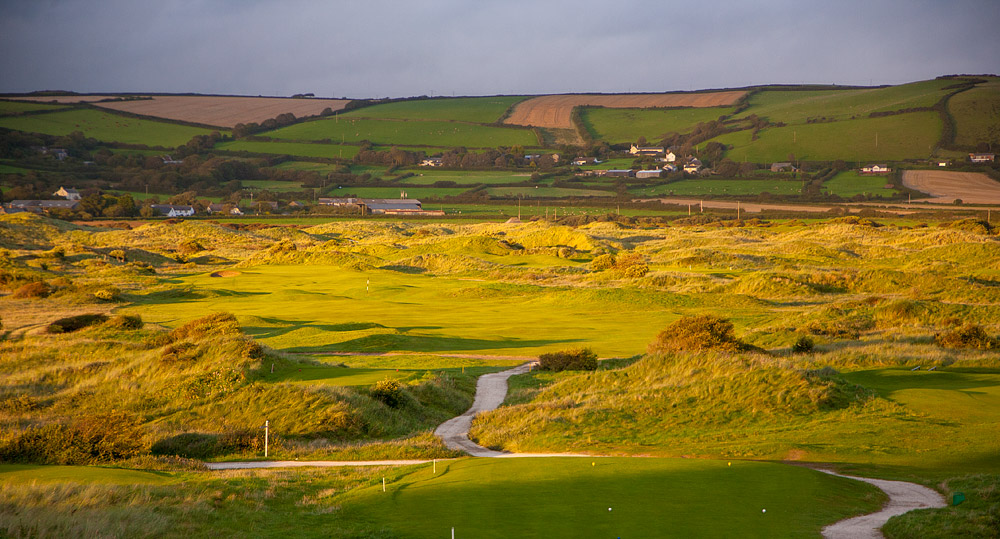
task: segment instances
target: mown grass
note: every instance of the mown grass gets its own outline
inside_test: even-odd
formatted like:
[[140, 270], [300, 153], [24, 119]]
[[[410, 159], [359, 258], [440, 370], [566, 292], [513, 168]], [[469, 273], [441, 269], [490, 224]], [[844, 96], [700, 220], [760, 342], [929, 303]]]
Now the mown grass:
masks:
[[365, 140], [378, 144], [451, 147], [492, 148], [499, 146], [538, 146], [538, 141], [531, 130], [487, 126], [479, 124], [426, 120], [399, 120], [355, 118], [327, 119], [305, 122], [263, 133], [262, 135], [287, 140], [318, 141], [328, 139], [334, 142], [359, 142]]
[[691, 108], [662, 110], [658, 109], [638, 109], [592, 108], [582, 108], [580, 114], [584, 125], [594, 139], [613, 143], [634, 142], [641, 136], [650, 141], [656, 141], [670, 133], [686, 133], [691, 131], [696, 124], [715, 120], [732, 112], [732, 108]]
[[339, 158], [350, 159], [358, 153], [359, 147], [352, 145], [287, 142], [266, 142], [237, 140], [217, 144], [215, 148], [220, 150], [235, 151], [245, 151], [253, 153], [288, 155], [303, 157], [330, 158]]
[[881, 176], [863, 176], [853, 169], [839, 173], [822, 184], [825, 191], [847, 198], [857, 195], [879, 195], [887, 197], [894, 195], [897, 191], [886, 187], [888, 180]]
[[412, 120], [442, 120], [477, 123], [495, 123], [507, 109], [526, 98], [521, 96], [493, 96], [491, 97], [471, 97], [424, 99], [382, 104], [341, 113], [341, 118], [374, 118]]
[[89, 137], [102, 141], [169, 147], [183, 145], [196, 135], [209, 135], [211, 130], [169, 123], [138, 119], [91, 109], [79, 109], [36, 115], [0, 118], [0, 127], [14, 130], [54, 135], [66, 135], [78, 131]]
[[770, 127], [759, 132], [758, 140], [752, 140], [750, 131], [745, 130], [716, 137], [715, 141], [732, 146], [726, 152], [726, 156], [736, 161], [748, 160], [761, 163], [787, 161], [792, 154], [796, 160], [830, 160], [843, 159], [853, 164], [877, 160], [890, 161], [927, 158], [931, 155], [940, 136], [941, 128], [940, 118], [936, 112], [913, 112], [898, 115], [823, 123], [792, 125], [781, 127]]

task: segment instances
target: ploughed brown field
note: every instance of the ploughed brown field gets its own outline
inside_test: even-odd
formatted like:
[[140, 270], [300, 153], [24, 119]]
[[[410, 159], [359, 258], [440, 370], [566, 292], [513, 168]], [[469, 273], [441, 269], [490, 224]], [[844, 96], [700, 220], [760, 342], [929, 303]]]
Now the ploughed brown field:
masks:
[[744, 95], [744, 91], [674, 94], [589, 95], [585, 94], [540, 96], [519, 103], [504, 122], [508, 124], [551, 128], [572, 129], [571, 114], [574, 107], [583, 106], [597, 106], [611, 108], [695, 107], [705, 107], [728, 106], [733, 104]]
[[1000, 204], [1000, 183], [981, 173], [932, 170], [909, 170], [904, 172], [902, 180], [906, 187], [927, 193], [932, 197], [926, 201], [938, 203], [953, 203], [955, 199], [959, 199], [968, 204]]
[[285, 113], [290, 113], [298, 117], [318, 115], [328, 107], [335, 111], [343, 109], [350, 100], [306, 98], [190, 96], [156, 96], [149, 100], [126, 101], [98, 103], [99, 107], [142, 115], [222, 127], [233, 127], [239, 123], [261, 122]]

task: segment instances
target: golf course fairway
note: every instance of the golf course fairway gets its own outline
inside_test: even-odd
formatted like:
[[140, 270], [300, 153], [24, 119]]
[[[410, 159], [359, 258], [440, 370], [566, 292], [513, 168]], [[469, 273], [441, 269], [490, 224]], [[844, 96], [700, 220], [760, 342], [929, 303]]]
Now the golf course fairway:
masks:
[[394, 536], [419, 538], [448, 537], [453, 526], [456, 538], [709, 537], [816, 537], [823, 526], [851, 515], [877, 510], [885, 496], [869, 485], [824, 474], [806, 468], [764, 462], [642, 458], [553, 457], [549, 458], [473, 459], [438, 462], [436, 475], [430, 465], [388, 483], [383, 494], [381, 483], [341, 499], [342, 516], [389, 530]]

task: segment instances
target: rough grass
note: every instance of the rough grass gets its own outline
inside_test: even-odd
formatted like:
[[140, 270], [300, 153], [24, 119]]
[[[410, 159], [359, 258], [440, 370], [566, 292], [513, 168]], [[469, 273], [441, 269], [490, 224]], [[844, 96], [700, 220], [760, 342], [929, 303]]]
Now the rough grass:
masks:
[[67, 135], [73, 132], [80, 131], [86, 136], [102, 141], [168, 147], [183, 145], [196, 135], [209, 135], [210, 130], [169, 123], [165, 123], [122, 116], [107, 112], [89, 109], [80, 109], [36, 115], [0, 118], [0, 127], [14, 130], [54, 135]]

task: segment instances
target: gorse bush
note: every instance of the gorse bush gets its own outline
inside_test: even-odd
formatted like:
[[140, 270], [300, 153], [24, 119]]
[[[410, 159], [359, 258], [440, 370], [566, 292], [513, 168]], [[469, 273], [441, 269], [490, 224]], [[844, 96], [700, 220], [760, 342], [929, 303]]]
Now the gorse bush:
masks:
[[539, 356], [539, 369], [558, 372], [565, 370], [586, 370], [591, 371], [596, 370], [598, 365], [597, 356], [590, 348], [580, 348], [543, 354]]
[[939, 345], [946, 348], [968, 348], [982, 350], [994, 350], [1000, 348], [1000, 342], [995, 338], [987, 334], [981, 326], [973, 324], [967, 324], [955, 330], [941, 334], [935, 335], [935, 342]]
[[814, 342], [809, 337], [805, 336], [801, 336], [792, 346], [792, 352], [796, 354], [808, 353], [814, 351]]
[[741, 341], [735, 337], [732, 323], [722, 318], [708, 315], [681, 318], [660, 332], [648, 348], [648, 353], [657, 353], [667, 351], [694, 350], [718, 350], [730, 352], [752, 351], [753, 347]]
[[148, 448], [144, 441], [144, 435], [139, 418], [125, 412], [113, 410], [108, 413], [80, 418], [73, 425], [51, 424], [29, 428], [7, 442], [0, 450], [0, 460], [15, 462], [50, 464], [68, 464], [83, 465], [112, 462], [137, 456], [147, 452]]
[[83, 314], [59, 319], [49, 324], [46, 330], [47, 333], [56, 334], [75, 332], [84, 328], [103, 323], [108, 321], [108, 316], [103, 314]]
[[12, 297], [20, 299], [41, 298], [47, 297], [52, 291], [49, 285], [40, 281], [35, 281], [22, 285], [13, 292]]
[[372, 398], [394, 408], [399, 407], [402, 403], [403, 397], [402, 386], [400, 382], [389, 378], [386, 378], [375, 383], [370, 392]]

